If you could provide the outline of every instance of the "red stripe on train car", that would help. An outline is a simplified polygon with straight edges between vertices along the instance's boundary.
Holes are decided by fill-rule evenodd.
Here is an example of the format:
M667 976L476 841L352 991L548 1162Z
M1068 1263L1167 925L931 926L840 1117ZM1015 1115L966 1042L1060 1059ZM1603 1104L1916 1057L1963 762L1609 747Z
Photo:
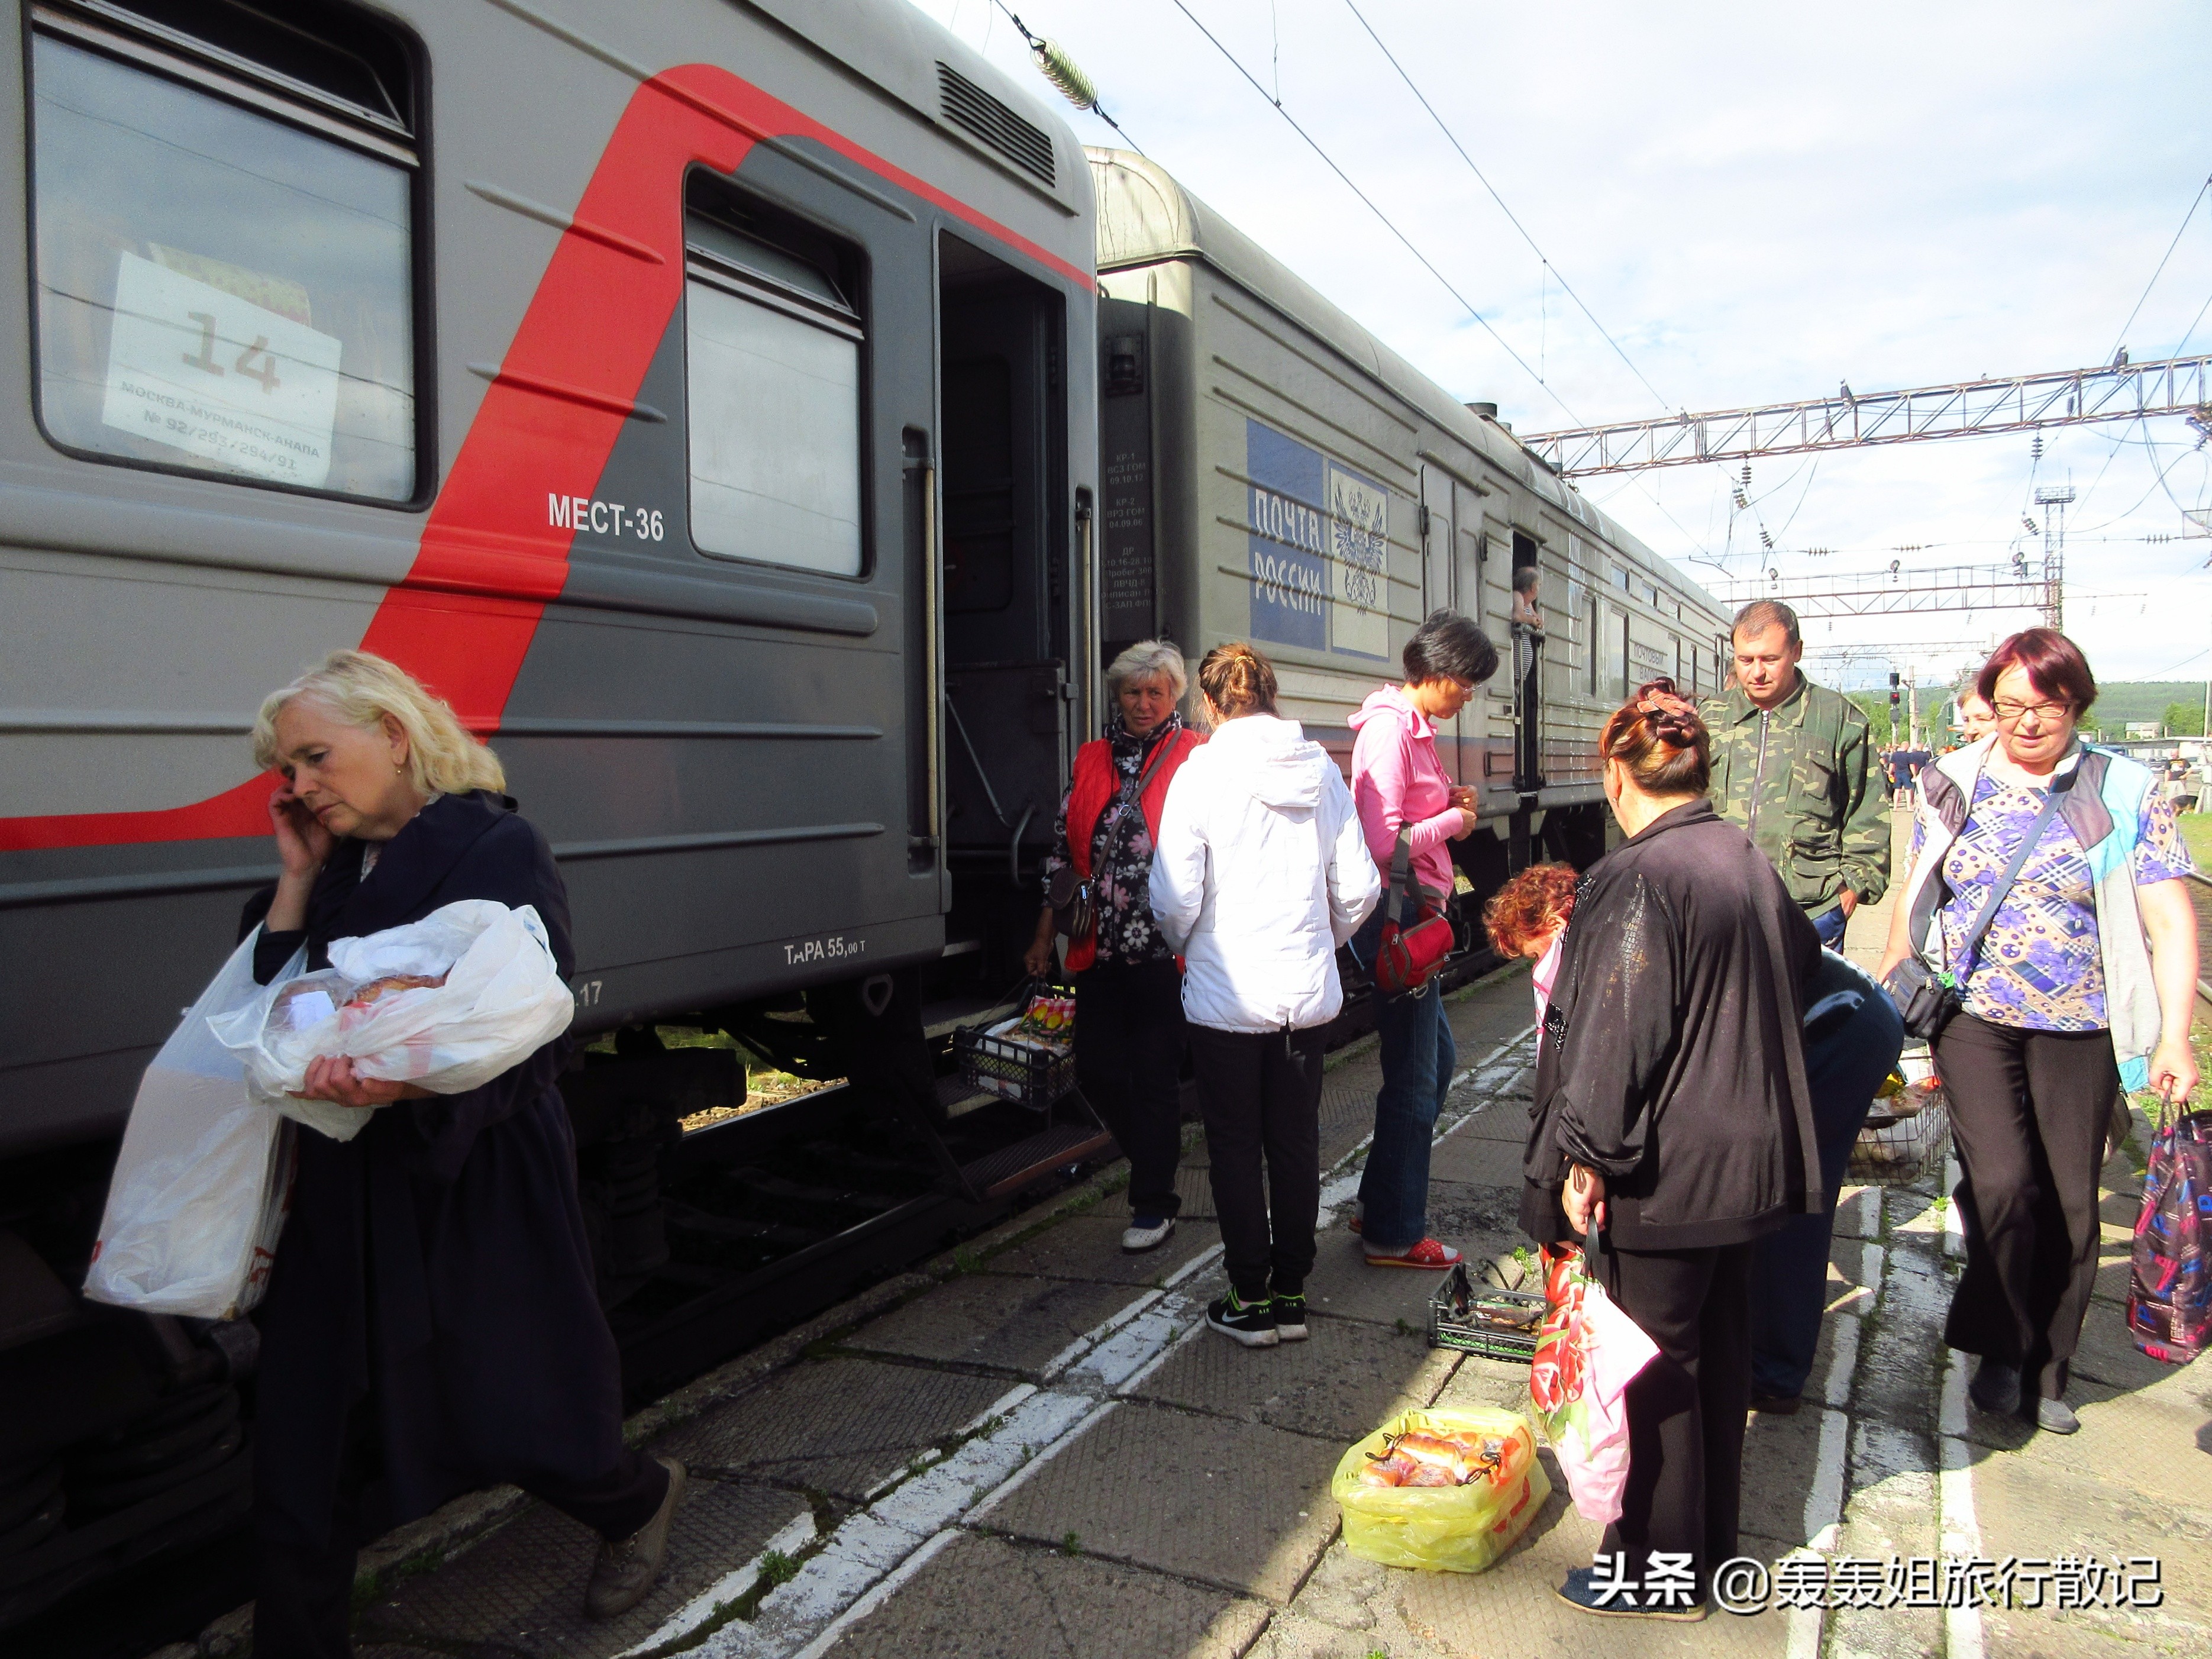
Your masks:
M562 589L572 537L547 524L547 487L586 487L599 478L681 296L684 264L681 171L693 162L733 173L761 136L812 140L1054 272L1087 285L1091 275L724 70L696 64L669 70L641 86L616 125L574 216L663 252L658 266L579 234L563 235L527 308L501 368L507 374L572 386L606 400L601 408L502 380L491 384L426 521L416 560L403 581L387 592L360 644L406 668L447 698L471 731L495 732L546 603ZM264 836L274 776L261 774L201 801L167 809L0 818L0 851Z

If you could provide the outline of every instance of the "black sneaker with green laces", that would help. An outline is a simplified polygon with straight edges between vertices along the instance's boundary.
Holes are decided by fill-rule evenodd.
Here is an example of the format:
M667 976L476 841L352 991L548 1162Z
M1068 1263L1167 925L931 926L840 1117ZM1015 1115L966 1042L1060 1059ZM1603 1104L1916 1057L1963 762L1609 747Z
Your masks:
M1233 1291L1209 1304L1206 1321L1212 1328L1249 1347L1275 1346L1281 1340L1272 1303L1265 1299L1249 1304L1241 1302Z
M1284 1342L1305 1340L1308 1336L1306 1299L1303 1294L1289 1295L1278 1294L1273 1296L1269 1305L1275 1322L1279 1340Z

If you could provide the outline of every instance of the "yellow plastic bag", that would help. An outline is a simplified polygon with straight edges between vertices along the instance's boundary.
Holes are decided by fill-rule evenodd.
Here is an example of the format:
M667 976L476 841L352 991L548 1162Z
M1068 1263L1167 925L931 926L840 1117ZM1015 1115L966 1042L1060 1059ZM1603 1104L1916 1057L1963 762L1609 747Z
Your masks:
M1352 1554L1387 1565L1473 1573L1486 1570L1518 1540L1550 1495L1551 1485L1537 1457L1534 1432L1522 1414L1499 1408L1413 1410L1399 1415L1349 1449L1336 1468L1330 1492L1342 1512L1345 1541ZM1361 1479L1407 1433L1480 1438L1497 1461L1466 1484L1439 1486L1382 1486Z

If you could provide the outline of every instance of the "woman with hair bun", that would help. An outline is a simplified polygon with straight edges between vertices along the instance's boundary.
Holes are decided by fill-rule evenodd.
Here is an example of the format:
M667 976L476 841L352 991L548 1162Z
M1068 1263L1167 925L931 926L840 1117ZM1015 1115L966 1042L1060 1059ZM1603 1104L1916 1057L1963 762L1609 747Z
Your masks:
M301 1132L293 1194L258 1324L254 1522L261 1559L253 1645L261 1659L340 1659L347 1651L358 1544L467 1490L512 1481L598 1532L603 1539L586 1595L588 1613L610 1618L641 1601L660 1569L685 1476L681 1464L624 1447L617 1353L599 1304L576 1188L574 1143L556 1079L571 1046L563 1035L479 1089L434 1097L411 1085L362 1079L345 1058L313 1061L301 1094L354 1109L380 1107L349 1141ZM563 978L574 971L565 890L545 839L505 795L503 768L442 701L388 660L343 650L264 701L252 732L255 760L283 780L269 806L283 875L246 904L258 978L268 983L303 946L310 969L327 967L330 941L408 924L459 899L536 907Z
M1584 875L1546 1016L1525 1162L1522 1224L1543 1244L1600 1241L1591 1272L1661 1351L1626 1390L1632 1461L1620 1515L1600 1544L1600 1567L1573 1570L1558 1594L1584 1611L1676 1619L1703 1618L1713 1568L1736 1554L1742 1443L1751 1378L1749 1276L1753 1241L1820 1201L1821 1174L1801 1048L1803 988L1819 957L1818 937L1765 856L1709 804L1711 740L1692 705L1660 679L1643 686L1608 721L1600 739L1606 791L1626 840ZM1688 1577L1657 1570L1662 1554L1687 1560Z
M1247 644L1230 643L1208 653L1197 677L1211 738L1190 755L1169 790L1149 879L1150 903L1170 946L1187 958L1182 997L1199 1085L1230 1291L1208 1307L1208 1326L1246 1346L1268 1346L1308 1336L1304 1285L1315 1261L1319 1189L1318 1123L1325 1030L1343 1003L1334 954L1374 907L1381 888L1349 791L1328 753L1276 712L1276 677L1266 659Z

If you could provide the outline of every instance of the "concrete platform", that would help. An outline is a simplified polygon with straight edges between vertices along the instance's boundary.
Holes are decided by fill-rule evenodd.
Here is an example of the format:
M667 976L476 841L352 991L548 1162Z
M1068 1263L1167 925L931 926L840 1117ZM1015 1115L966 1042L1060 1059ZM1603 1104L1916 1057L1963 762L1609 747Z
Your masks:
M1339 1444L1254 1423L1235 1421L1133 1401L1113 1410L977 1523L1034 1541L1079 1547L1081 1551L1279 1603L1289 1601L1334 1532L1338 1516L1322 1492L1343 1448Z
M1564 1480L1512 1553L1477 1577L1383 1569L1348 1554L1326 1487L1343 1447L1407 1403L1524 1405L1526 1366L1428 1350L1423 1334L1433 1273L1370 1268L1340 1218L1323 1216L1307 1344L1247 1352L1203 1329L1204 1303L1222 1288L1202 1137L1194 1137L1177 1178L1186 1216L1170 1248L1139 1258L1119 1253L1127 1202L1110 1179L1015 1222L640 1417L633 1436L688 1460L696 1475L666 1575L642 1608L606 1626L580 1618L593 1540L565 1519L526 1501L475 1498L474 1522L426 1522L377 1557L385 1571L359 1616L363 1659L1516 1659L1516 1656L1776 1655L1776 1658L2138 1659L2212 1653L2212 1365L2165 1368L2136 1352L2119 1324L2127 1229L2118 1222L2076 1370L2083 1431L2068 1439L1968 1411L1940 1328L1956 1273L1936 1183L1847 1194L1831 1257L1828 1315L1802 1410L1753 1418L1747 1435L1741 1549L1752 1558L2160 1556L2166 1604L2155 1609L1816 1607L1678 1626L1595 1620L1558 1601L1553 1588L1590 1557L1598 1529L1573 1513ZM1431 1229L1474 1258L1513 1249L1532 1012L1522 972L1465 992L1449 1005L1462 1067L1432 1161ZM1347 1206L1379 1076L1371 1044L1333 1059L1321 1129L1329 1201ZM238 1656L246 1621L234 1617L202 1640L199 1659ZM2107 1216L2131 1215L2124 1158L2108 1170ZM1854 955L1873 947L1886 912L1854 919Z
M1428 1348L1425 1333L1403 1334L1388 1327L1317 1313L1309 1322L1309 1340L1251 1351L1222 1340L1194 1338L1180 1345L1160 1368L1133 1391L1136 1398L1324 1438L1338 1453L1401 1408L1430 1403L1454 1369L1449 1353Z
M744 1409L715 1413L672 1432L659 1446L696 1472L747 1478L859 1502L888 1479L948 1441L1006 1393L1004 1378L848 1357L801 1363L771 1376L745 1396Z
M915 1575L895 1601L855 1623L836 1644L841 1659L1127 1659L1138 1655L1177 1655L1190 1659L1231 1659L1245 1652L1268 1620L1270 1609L1263 1603L1055 1547L1027 1547L991 1536L959 1537Z
M1015 1278L979 1273L959 1277L855 1331L845 1341L854 1350L989 1367L1006 1374L1034 1376L1073 1341L1132 1300L1129 1285Z

